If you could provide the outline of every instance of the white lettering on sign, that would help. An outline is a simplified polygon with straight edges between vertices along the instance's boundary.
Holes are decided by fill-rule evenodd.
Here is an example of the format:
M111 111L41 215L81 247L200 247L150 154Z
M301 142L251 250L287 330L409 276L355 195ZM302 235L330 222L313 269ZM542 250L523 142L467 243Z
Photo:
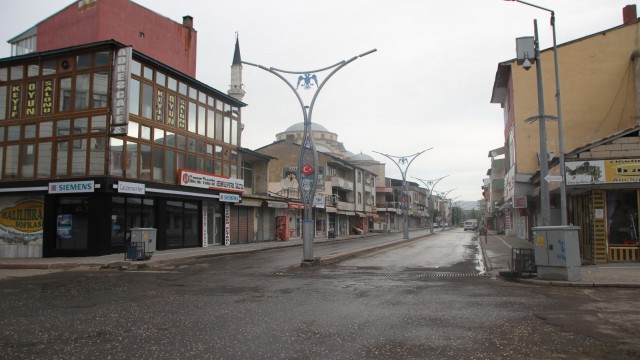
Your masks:
M230 234L230 227L231 217L230 204L226 204L224 205L225 211L225 222L224 226L225 228L225 232L224 237L225 235L225 246L229 246L230 244L231 239Z
M132 47L126 47L118 50L116 55L113 78L113 89L111 126L115 126L128 124L129 118L129 101L128 99L131 57ZM121 132L114 133L112 130L111 135L122 135Z
M222 202L239 202L240 200L240 195L236 194L219 193L219 200Z
M81 193L94 192L95 186L94 181L80 181L76 182L49 183L49 189L48 194L74 193Z

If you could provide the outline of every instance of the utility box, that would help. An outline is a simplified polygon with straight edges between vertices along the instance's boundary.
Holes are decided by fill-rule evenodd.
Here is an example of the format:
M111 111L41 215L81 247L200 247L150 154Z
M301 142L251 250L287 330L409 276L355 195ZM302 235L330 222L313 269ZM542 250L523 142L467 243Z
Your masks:
M537 270L537 278L543 280L553 280L576 281L582 280L580 270L581 264L579 246L579 226L542 226L533 228L533 235L535 259L535 263Z
M130 228L131 236L130 242L134 243L139 242L144 242L144 253L150 257L156 250L156 237L157 229L153 228Z

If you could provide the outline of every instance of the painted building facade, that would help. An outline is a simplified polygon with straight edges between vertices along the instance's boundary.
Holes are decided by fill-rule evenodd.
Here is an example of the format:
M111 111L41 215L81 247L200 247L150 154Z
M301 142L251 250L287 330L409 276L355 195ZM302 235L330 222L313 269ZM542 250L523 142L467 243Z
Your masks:
M599 263L622 260L609 251L617 246L605 224L611 224L613 213L603 208L608 203L610 211L621 196L630 199L625 217L631 217L637 225L637 192L640 182L630 181L611 183L571 183L571 176L583 162L573 163L572 157L580 157L585 146L602 143L603 148L617 151L606 156L598 156L597 160L632 162L637 156L637 144L621 144L611 138L633 130L638 124L640 70L638 40L640 27L634 4L624 8L622 25L561 44L557 46L562 90L562 116L563 124L568 218L570 223L581 226L581 255L584 262ZM540 181L539 164L538 150L540 146L537 122L529 125L525 120L538 114L536 73L520 68L515 59L499 63L496 74L491 102L500 104L504 111L505 165L504 198L497 204L503 212L505 233L527 239L531 237L531 228L540 224ZM556 116L554 54L552 49L541 50L545 108L545 114ZM558 163L558 131L556 123L547 121L547 146L549 154L549 175L561 175ZM550 225L560 225L560 182L550 182ZM585 198L585 186L596 192ZM625 258L637 259L637 250ZM637 226L634 232L637 244ZM601 239L598 246L596 238Z

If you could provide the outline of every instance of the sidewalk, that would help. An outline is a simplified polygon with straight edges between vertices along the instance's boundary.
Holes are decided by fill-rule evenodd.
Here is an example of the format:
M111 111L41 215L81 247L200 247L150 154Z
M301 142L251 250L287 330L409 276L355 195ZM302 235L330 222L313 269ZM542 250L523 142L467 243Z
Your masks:
M86 270L93 269L134 270L175 263L186 263L212 257L255 252L278 248L302 246L302 239L292 239L288 241L274 241L226 246L214 246L203 248L191 248L156 251L149 260L134 261L124 259L124 253L93 257L61 258L38 258L0 259L0 270L13 276L23 276L37 271ZM640 288L640 262L617 263L597 265L585 265L581 267L581 281L560 281L538 280L535 276L501 277L499 272L510 272L512 248L521 248L530 249L534 246L530 242L514 237L489 233L486 244L483 235L478 238L487 271L493 277L540 285L593 287L627 287ZM319 264L329 264L360 253L395 245L400 242L408 242L402 239L401 232L396 231L390 234L370 233L365 236L358 235L329 239L325 237L314 238L314 243L355 240L359 241L364 240L361 248L346 253L315 255ZM409 239L415 240L429 235L429 231L425 229L416 230L412 228Z
M520 277L509 277L508 280L541 285L585 287L619 287L640 288L640 262L627 262L623 263L613 263L598 265L584 265L580 267L581 280L577 281L540 280L536 278L534 273L531 277L524 276ZM485 243L484 235L479 237L479 242L482 249L487 269L492 276L503 278L499 275L501 271L511 271L511 257L512 249L516 248L533 249L533 244L525 240L513 236L497 235L490 232Z

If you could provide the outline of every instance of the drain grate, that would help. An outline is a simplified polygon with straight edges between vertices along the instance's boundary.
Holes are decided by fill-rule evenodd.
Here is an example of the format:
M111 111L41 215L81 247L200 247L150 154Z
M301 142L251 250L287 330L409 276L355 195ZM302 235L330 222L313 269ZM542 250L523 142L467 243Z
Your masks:
M441 278L443 277L448 278L452 277L456 278L461 277L486 277L489 275L485 273L447 273L443 272L415 273L384 273L362 272L346 272L342 273L324 273L321 275L332 276L366 277L395 278L423 278L436 277ZM303 274L298 274L283 272L272 273L277 276L292 276L301 275Z

